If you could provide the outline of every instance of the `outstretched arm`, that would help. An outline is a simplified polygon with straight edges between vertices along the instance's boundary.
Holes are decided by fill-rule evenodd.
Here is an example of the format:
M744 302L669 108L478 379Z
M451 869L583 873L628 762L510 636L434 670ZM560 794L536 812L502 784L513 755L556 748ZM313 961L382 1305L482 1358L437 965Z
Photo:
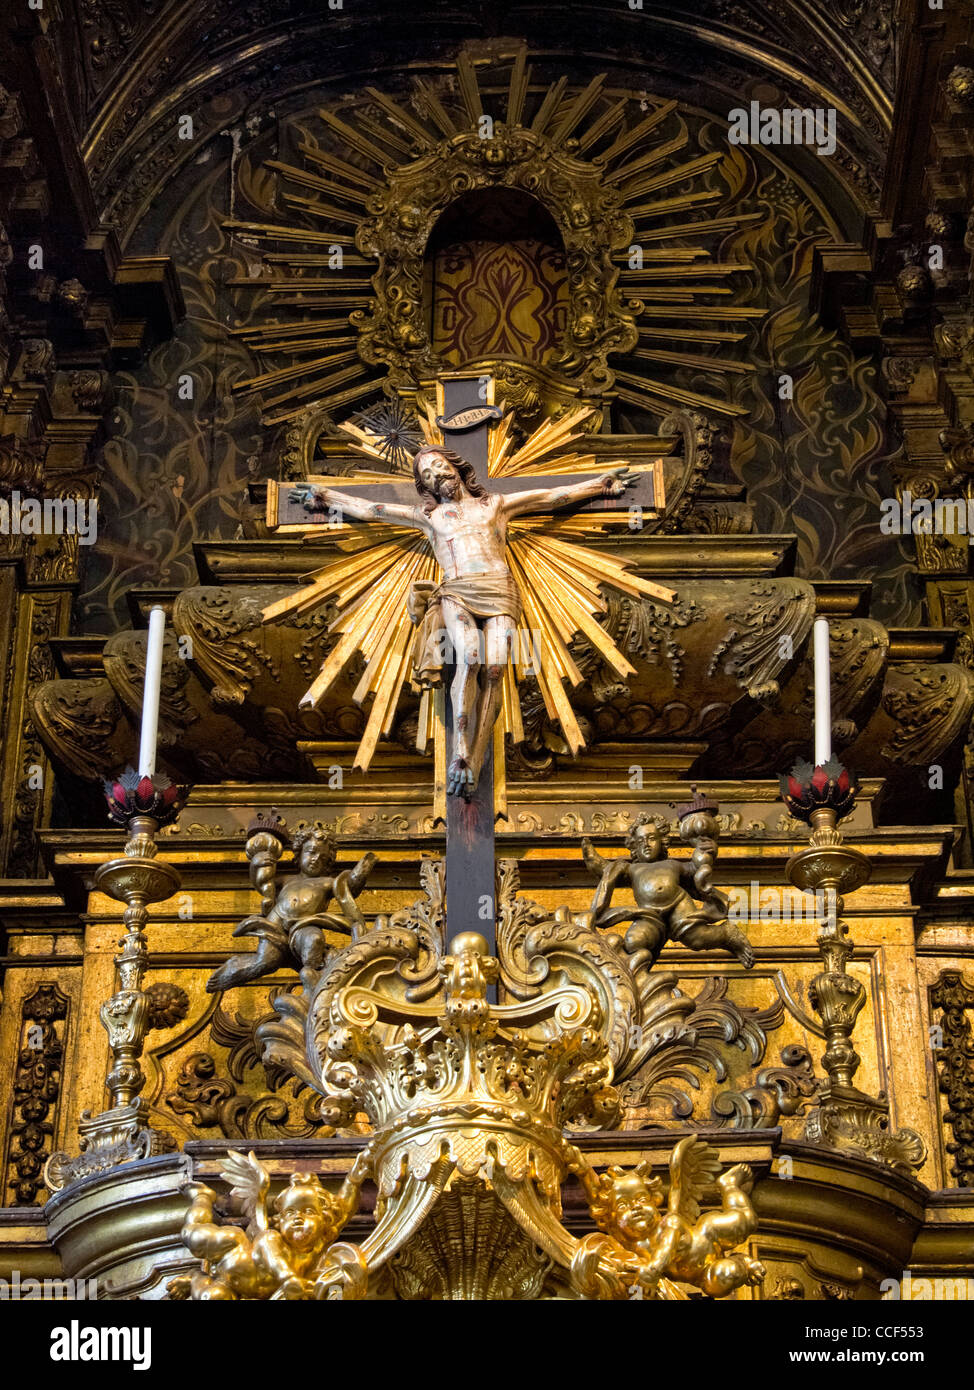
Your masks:
M363 889L369 874L377 861L377 856L369 851L348 873L349 888L352 896L357 896Z
M318 485L301 484L294 491L303 498L303 507L310 512L322 512L334 509L341 515L364 521L382 521L428 532L429 524L425 514L420 508L393 503L373 502L346 492Z
M619 497L638 480L638 474L624 466L605 474L573 485L546 489L536 489L505 495L502 500L502 508L508 516L514 516L560 509L585 502L601 496Z

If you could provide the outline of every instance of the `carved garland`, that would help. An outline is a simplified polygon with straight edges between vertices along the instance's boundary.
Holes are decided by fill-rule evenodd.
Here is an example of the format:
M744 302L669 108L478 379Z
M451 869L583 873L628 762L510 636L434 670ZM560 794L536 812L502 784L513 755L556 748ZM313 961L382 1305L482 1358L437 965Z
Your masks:
M51 1151L61 1090L64 1036L58 1034L56 1023L67 1019L70 1000L55 984L40 984L23 1003L21 1032L16 1061L9 1130L10 1143L3 1192L9 1192L11 1206L34 1205L44 1185L43 1176L45 1161Z
M944 970L930 990L931 1006L942 1011L939 1021L942 1032L942 1045L933 1051L939 1071L939 1088L947 1102L943 1120L952 1132L953 1141L945 1144L946 1152L955 1158L951 1172L960 1187L974 1187L974 1033L969 1012L974 1006L974 988L959 970Z

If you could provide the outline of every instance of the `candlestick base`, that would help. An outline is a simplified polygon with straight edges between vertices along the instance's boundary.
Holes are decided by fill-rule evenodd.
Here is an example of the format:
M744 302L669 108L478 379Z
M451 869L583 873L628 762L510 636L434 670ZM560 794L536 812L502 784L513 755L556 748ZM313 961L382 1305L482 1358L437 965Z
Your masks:
M110 1108L95 1115L85 1110L78 1125L80 1154L73 1157L62 1151L51 1156L45 1168L45 1181L52 1191L118 1164L172 1150L176 1143L167 1132L153 1129L148 1120L148 1108L139 1095L146 1081L140 1060L144 1045L149 1001L142 987L148 962L146 927L149 904L170 898L182 883L176 868L156 858L159 849L154 838L159 821L142 810L126 819L129 834L124 854L101 865L94 875L95 888L125 905L123 920L125 931L115 958L120 988L101 1005L100 1018L108 1036L113 1062L105 1082L111 1098ZM143 800L159 794L149 787Z
M93 1115L83 1110L78 1127L80 1153L73 1157L61 1151L50 1156L44 1170L44 1181L50 1190L57 1191L81 1179L131 1161L175 1150L176 1142L168 1132L155 1129L148 1123L148 1108L144 1099L138 1098L133 1101Z
M926 1148L920 1134L906 1127L891 1133L889 1106L884 1093L874 1098L856 1088L827 1084L819 1092L820 1102L806 1119L805 1138L809 1141L840 1152L870 1159L912 1178L926 1159Z
M871 862L861 851L845 843L837 822L854 808L855 786L847 771L835 762L816 769L800 764L789 777L782 777L782 795L792 814L811 825L810 845L793 856L787 863L788 879L798 888L824 897L817 942L824 968L809 983L809 1002L821 1018L827 1046L821 1062L829 1078L819 1092L819 1102L806 1119L805 1136L809 1141L837 1151L865 1158L911 1176L925 1162L926 1150L921 1137L910 1128L891 1133L889 1107L885 1094L874 1097L858 1089L852 1081L861 1061L852 1041L856 1021L867 1001L866 988L846 969L854 951L847 923L841 920L845 894L856 891L871 877Z

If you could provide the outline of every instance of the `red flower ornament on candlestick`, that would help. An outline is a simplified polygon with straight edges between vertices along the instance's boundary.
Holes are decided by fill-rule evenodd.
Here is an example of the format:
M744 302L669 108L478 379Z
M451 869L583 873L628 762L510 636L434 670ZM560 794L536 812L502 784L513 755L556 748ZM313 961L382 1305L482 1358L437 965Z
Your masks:
M846 817L854 809L858 780L833 756L820 766L814 767L807 761L798 761L791 772L780 776L781 795L793 817L809 824L816 810L828 809L834 812L836 821Z
M117 824L127 828L133 816L150 816L161 826L171 823L183 807L190 791L189 786L173 784L165 775L141 776L130 766L116 778L103 783L107 801L109 818Z

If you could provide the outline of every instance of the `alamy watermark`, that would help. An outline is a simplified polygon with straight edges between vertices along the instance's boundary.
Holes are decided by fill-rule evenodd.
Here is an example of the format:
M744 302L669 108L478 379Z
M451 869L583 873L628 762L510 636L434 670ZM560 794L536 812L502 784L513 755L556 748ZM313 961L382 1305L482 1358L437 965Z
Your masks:
M93 545L97 539L97 500L71 497L47 497L43 499L24 497L15 489L8 498L0 498L0 535L47 535L76 534L81 545Z
M967 535L970 543L974 543L974 499L956 498L915 498L908 489L903 491L902 498L890 497L882 499L880 506L880 531L887 535L933 534L942 535Z
M728 889L727 919L740 923L768 921L776 922L821 923L835 924L837 911L835 891L819 889L813 893L794 888L762 888L758 882L753 880L746 886L733 886Z
M974 1301L974 1278L961 1276L951 1277L915 1278L910 1271L906 1271L901 1279L887 1278L880 1283L881 1300L928 1301Z
M814 146L820 156L831 156L836 151L836 110L832 108L792 108L762 107L758 101L751 101L748 108L741 107L731 110L728 115L729 126L728 141L735 145L801 145Z
M63 1301L94 1300L98 1299L98 1282L96 1278L78 1279L57 1277L40 1279L30 1276L22 1278L20 1270L14 1269L9 1279L0 1278L0 1301Z
M83 1326L74 1318L68 1325L54 1327L51 1332L50 1360L55 1361L77 1361L131 1362L133 1371L142 1371L151 1368L151 1327Z

